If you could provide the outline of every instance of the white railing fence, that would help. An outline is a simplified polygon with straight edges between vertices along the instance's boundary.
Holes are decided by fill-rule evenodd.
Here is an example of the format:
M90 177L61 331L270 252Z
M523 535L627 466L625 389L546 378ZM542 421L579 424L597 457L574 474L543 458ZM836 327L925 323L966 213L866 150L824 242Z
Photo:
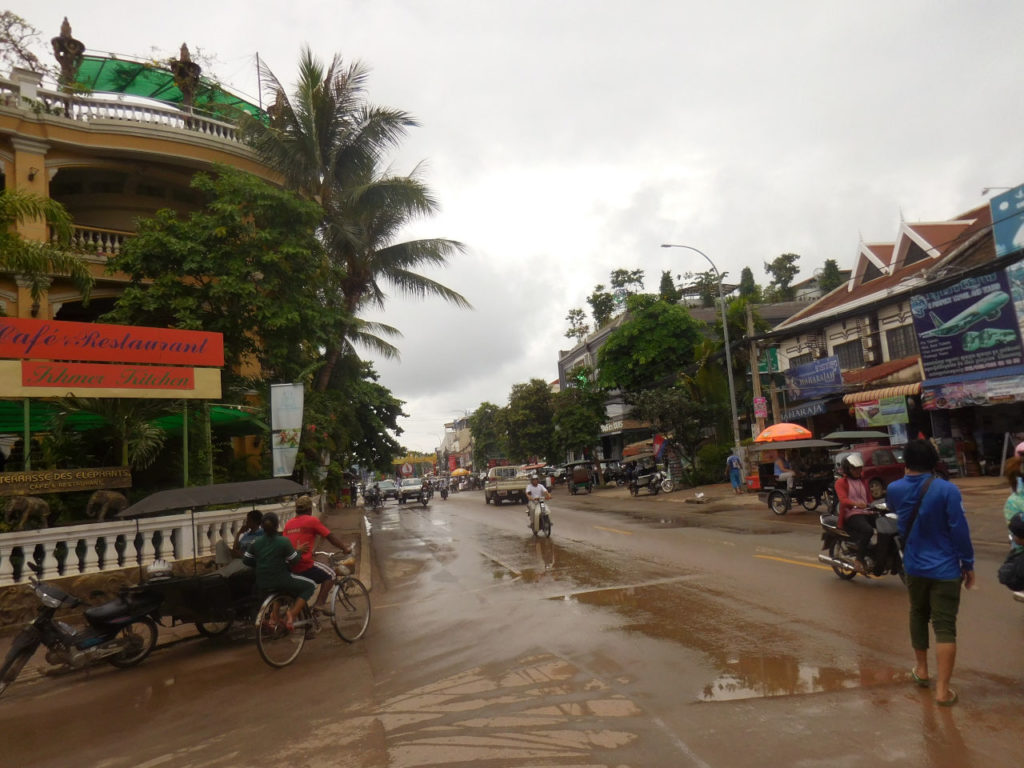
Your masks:
M277 512L282 524L294 515L294 502L272 504L242 505L231 509L183 513L109 522L102 522L0 534L0 587L27 582L33 572L28 563L39 566L39 578L44 580L148 565L158 558L171 562L215 555L216 543L223 538L230 546L247 513L255 507L263 512ZM320 497L314 497L315 509L320 507Z

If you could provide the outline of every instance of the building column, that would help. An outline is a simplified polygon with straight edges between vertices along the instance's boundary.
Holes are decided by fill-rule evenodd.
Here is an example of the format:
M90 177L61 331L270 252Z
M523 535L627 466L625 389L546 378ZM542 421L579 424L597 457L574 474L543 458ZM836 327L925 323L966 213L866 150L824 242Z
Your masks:
M15 190L32 193L40 197L48 197L49 176L46 169L45 158L49 148L47 143L17 137L13 137L11 141L14 151L14 158L10 172L7 176L8 187ZM15 226L17 233L26 239L38 242L48 242L50 238L46 222L40 218L33 221L17 222Z

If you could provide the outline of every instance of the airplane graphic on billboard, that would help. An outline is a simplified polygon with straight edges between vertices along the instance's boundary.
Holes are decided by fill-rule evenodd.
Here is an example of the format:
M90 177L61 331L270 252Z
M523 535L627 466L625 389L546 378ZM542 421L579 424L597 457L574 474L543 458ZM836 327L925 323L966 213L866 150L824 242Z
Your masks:
M948 321L944 321L933 312L928 312L936 327L921 334L922 338L931 337L947 337L957 335L983 319L993 321L999 318L1003 308L1010 300L1010 295L1003 291L997 291L983 297Z

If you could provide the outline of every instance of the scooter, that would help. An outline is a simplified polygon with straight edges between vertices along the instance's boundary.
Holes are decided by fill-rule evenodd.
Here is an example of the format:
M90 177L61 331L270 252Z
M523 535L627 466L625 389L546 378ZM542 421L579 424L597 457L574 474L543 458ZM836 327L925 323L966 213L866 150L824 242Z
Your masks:
M530 514L530 527L534 537L541 533L550 538L552 525L550 514L545 500L539 500L534 502L532 509L527 512Z
M440 490L440 495L443 500L447 500L449 492L448 485L443 485Z
M430 486L424 486L421 490L419 500L423 507L427 506L431 499L433 494L433 488Z
M868 576L880 577L886 575L897 575L905 584L906 578L903 566L902 542L898 532L898 519L896 513L889 510L883 499L870 504L869 508L875 513L875 534L864 561ZM856 544L845 530L838 528L838 515L826 513L819 516L822 532L822 547L824 551L818 555L819 561L831 566L836 575L842 580L852 580L858 573L855 563L856 555Z
M79 607L84 602L56 586L32 579L33 590L41 603L37 617L16 636L0 669L0 696L12 684L41 644L47 648L46 659L48 663L75 669L103 660L118 668L132 667L144 660L154 648L157 640L157 625L151 616L159 610L160 598L141 588L123 588L120 596L102 605L86 608L83 613L87 625L79 629L54 617L58 609Z
M637 496L641 488L645 488L650 495L657 495L661 490L669 494L674 488L674 483L670 477L662 470L654 470L648 473L633 476L629 483L629 490L632 496Z

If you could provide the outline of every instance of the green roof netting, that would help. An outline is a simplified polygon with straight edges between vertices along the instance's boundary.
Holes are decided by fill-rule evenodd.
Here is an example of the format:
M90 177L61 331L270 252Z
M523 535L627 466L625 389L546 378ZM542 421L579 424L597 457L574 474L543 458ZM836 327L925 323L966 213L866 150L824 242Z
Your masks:
M220 433L234 436L255 434L269 430L265 423L246 411L233 406L210 404L211 426ZM21 433L24 428L24 401L0 400L0 433ZM54 417L60 412L59 406L50 402L35 400L30 402L30 428L33 433L50 431ZM106 426L108 422L101 416L88 413L77 412L68 414L65 421L66 427L76 431L85 431ZM173 414L156 419L152 422L171 435L181 434L182 416Z
M183 101L182 91L175 85L173 74L161 64L111 57L88 55L84 58L76 74L76 81L93 92L120 93L178 104ZM217 115L230 118L243 111L257 117L263 114L259 107L225 90L218 84L205 78L201 78L195 97L194 106L198 109Z

